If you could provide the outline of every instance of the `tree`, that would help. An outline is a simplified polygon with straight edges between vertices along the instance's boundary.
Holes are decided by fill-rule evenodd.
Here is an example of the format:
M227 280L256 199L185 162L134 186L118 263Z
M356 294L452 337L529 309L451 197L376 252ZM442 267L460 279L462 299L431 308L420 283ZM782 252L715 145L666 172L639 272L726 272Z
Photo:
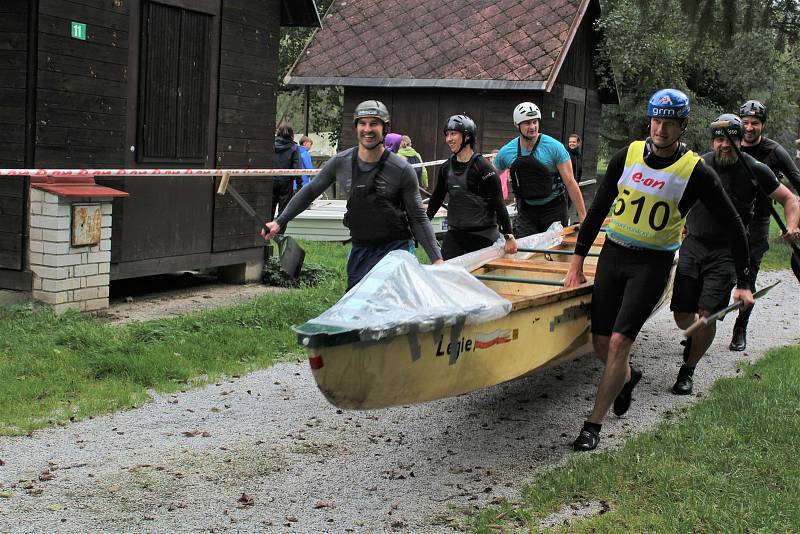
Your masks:
M282 28L281 33L279 55L279 73L277 103L277 124L286 119L297 132L304 131L305 113L303 88L289 87L283 83L286 74L307 45L314 33L314 29L304 28ZM341 127L343 92L341 87L331 86L309 87L310 112L309 117L309 132L330 132L331 142L337 141ZM316 0L321 17L331 4L333 0Z
M616 148L628 141L646 135L647 121L643 119L647 98L658 88L673 87L686 91L692 101L692 118L684 139L690 147L700 151L709 150L708 124L721 113L736 111L743 101L753 98L763 101L769 110L768 135L786 145L792 144L796 132L800 93L800 70L798 38L800 31L800 3L796 0L664 0L660 2L641 0L607 0L602 2L603 12L597 24L604 36L599 49L598 75L602 86L615 85L620 97L620 106L607 106L603 113L604 137L610 148Z

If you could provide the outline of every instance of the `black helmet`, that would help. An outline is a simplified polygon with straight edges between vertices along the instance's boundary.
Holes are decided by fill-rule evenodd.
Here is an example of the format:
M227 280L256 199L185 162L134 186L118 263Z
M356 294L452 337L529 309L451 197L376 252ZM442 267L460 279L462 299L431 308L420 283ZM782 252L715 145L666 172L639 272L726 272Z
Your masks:
M767 112L765 106L760 101L754 100L748 100L740 107L739 114L740 117L744 117L749 116L754 117L766 123L767 118Z
M353 121L355 125L360 118L371 117L379 119L384 125L384 135L388 133L388 127L390 120L390 116L387 107L382 102L375 100L368 100L362 102L356 106L354 113Z
M474 121L466 115L458 114L459 115L454 115L449 118L443 130L445 134L449 131L455 131L463 134L462 148L467 144L474 148L476 137L476 126Z
M717 127L712 127L711 131L712 135L712 139L718 137L725 137L725 129L731 137L735 137L740 140L743 139L744 131L742 120L736 115L730 113L726 113L719 116L714 122L726 121L730 124L727 128Z

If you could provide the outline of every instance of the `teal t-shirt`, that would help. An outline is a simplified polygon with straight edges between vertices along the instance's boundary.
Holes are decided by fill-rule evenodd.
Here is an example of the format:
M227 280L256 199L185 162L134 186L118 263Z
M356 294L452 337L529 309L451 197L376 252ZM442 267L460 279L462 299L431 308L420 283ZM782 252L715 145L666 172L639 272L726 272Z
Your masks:
M540 134L541 138L532 155L554 175L559 175L557 165L570 160L569 153L561 142L545 134ZM499 150L493 161L495 167L499 173L511 167L517 156L518 137L515 137ZM553 194L543 199L533 201L528 199L524 202L533 205L543 205L553 200L564 192L563 183L554 184ZM524 157L531 154L522 145L521 153Z

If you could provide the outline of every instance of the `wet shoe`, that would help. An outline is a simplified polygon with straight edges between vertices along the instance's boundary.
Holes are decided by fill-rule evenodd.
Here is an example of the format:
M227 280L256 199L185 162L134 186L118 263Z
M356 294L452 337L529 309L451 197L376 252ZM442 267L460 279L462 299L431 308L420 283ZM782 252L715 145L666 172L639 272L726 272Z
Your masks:
M679 395L688 395L692 393L693 385L693 378L694 368L687 367L686 365L682 365L680 369L675 383L672 389L673 393Z
M746 348L746 329L741 327L735 326L733 332L732 339L729 346L729 351L744 351Z
M621 391L616 398L613 405L613 411L615 415L620 416L624 415L629 409L632 399L632 392L642 377L642 372L631 366L631 378L623 387Z
M576 451L587 451L594 450L599 443L599 432L596 431L584 425L573 444L573 449Z

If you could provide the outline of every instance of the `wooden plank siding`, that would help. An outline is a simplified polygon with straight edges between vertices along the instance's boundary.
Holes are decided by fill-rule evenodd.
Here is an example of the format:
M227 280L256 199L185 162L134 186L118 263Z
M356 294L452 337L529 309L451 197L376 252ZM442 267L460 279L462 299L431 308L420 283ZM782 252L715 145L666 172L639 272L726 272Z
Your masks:
M22 271L25 266L26 242L26 233L28 213L28 177L12 177L0 178L0 270Z
M25 166L25 146L26 102L28 54L28 16L29 2L25 0L4 0L0 5L0 167L13 168L21 168ZM2 254L3 245L0 245L0 254Z
M107 0L39 0L39 16L36 124L36 165L40 167L119 167L124 165L128 70L128 14L124 3ZM86 41L70 38L70 21L79 21L86 24Z
M271 167L273 163L278 56L280 32L280 3L262 0L226 0L223 5L221 20L219 83L219 111L217 127L216 163L218 167ZM216 196L214 203L213 226L213 252L220 252L249 247L264 247L264 242L256 232L251 218L231 198ZM267 178L233 179L231 183L264 219L271 219L272 195L272 178Z

